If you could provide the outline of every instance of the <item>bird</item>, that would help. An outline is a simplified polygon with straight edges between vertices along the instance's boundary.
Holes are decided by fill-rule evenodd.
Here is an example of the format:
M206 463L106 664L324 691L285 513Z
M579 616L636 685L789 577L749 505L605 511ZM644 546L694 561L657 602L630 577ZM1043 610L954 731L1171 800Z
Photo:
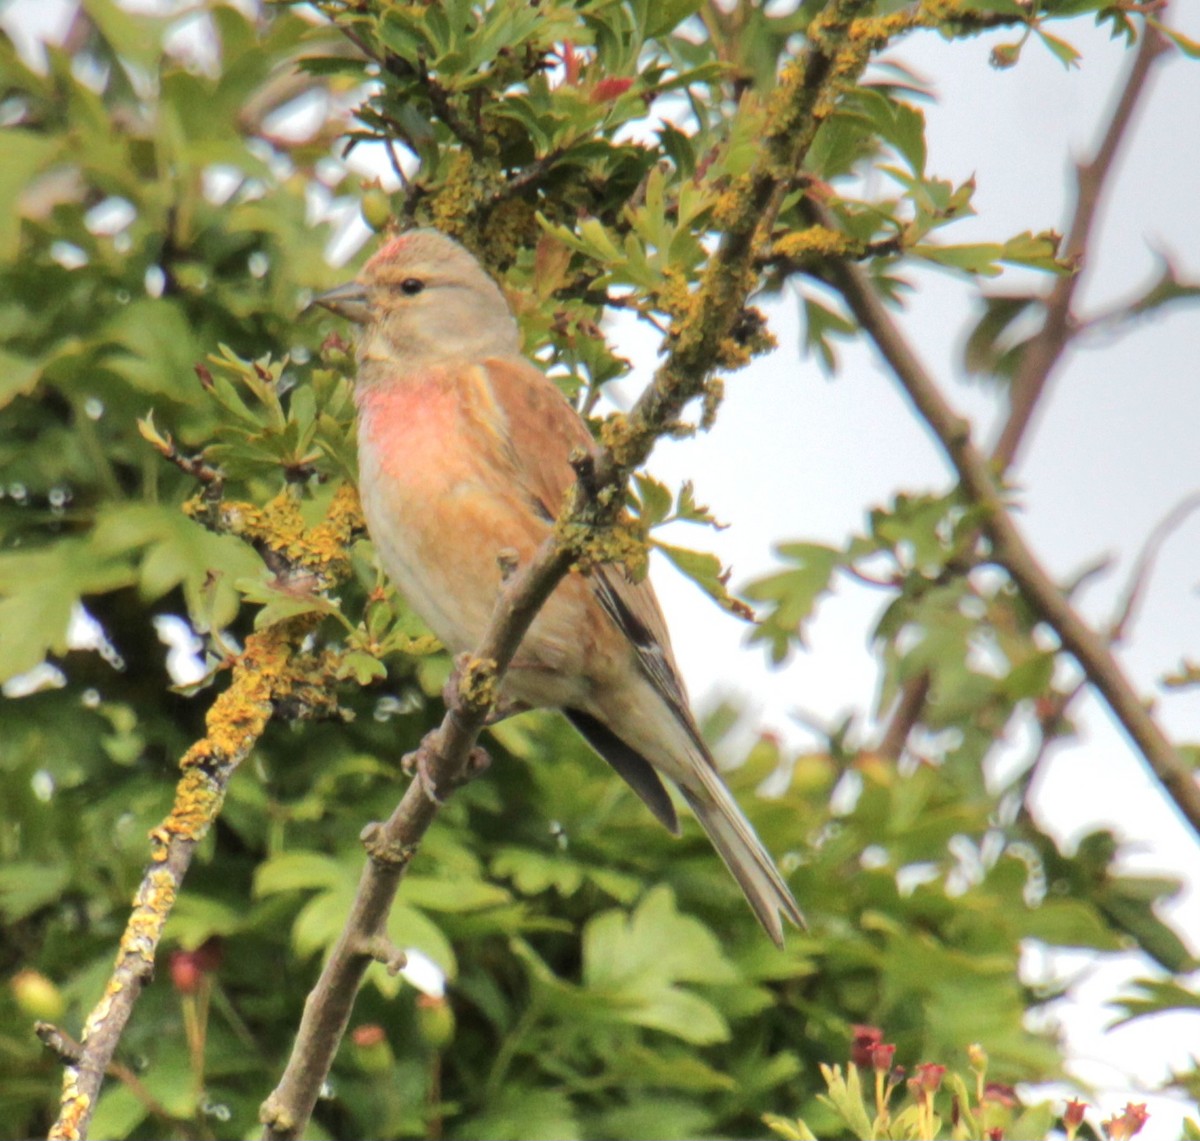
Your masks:
M314 303L356 324L359 492L368 531L385 574L448 650L458 655L480 644L502 584L501 556L526 564L548 536L576 478L571 454L599 452L584 420L545 373L523 355L518 325L499 285L463 245L435 228L415 228L389 237L353 280L314 298ZM560 709L594 751L612 766L663 825L678 836L680 823L666 783L677 787L775 945L783 946L783 919L803 928L803 915L779 870L724 782L694 719L657 597L649 580L633 581L619 568L608 564L566 574L531 624L501 685L504 707Z

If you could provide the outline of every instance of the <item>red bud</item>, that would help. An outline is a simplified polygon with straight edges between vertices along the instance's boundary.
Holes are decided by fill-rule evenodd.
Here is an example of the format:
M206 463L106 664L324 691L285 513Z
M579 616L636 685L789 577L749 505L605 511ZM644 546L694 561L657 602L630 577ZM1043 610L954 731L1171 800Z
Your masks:
M351 1033L352 1042L356 1047L367 1048L375 1046L386 1040L386 1034L383 1028L377 1024L364 1024L355 1028Z
M852 1028L852 1040L850 1052L850 1061L860 1069L867 1069L873 1067L873 1050L882 1043L883 1035L883 1030L874 1026L862 1024L854 1024Z
M924 1092L932 1093L937 1091L940 1087L946 1068L942 1065L930 1063L915 1066L915 1077L911 1080Z
M197 961L194 953L176 949L170 956L169 967L172 984L180 994L189 995L196 993L200 987L204 973Z
M589 97L592 103L609 103L614 101L626 92L633 84L635 80L631 77L610 77L599 81L593 89Z
M873 1047L870 1052L870 1062L873 1069L878 1073L886 1074L890 1072L893 1064L896 1048L895 1044L880 1044Z

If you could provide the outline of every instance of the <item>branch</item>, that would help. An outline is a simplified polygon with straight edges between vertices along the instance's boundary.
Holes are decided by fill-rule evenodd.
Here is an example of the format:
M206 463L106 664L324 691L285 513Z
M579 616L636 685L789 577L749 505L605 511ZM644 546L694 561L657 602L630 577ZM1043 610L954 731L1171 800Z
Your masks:
M68 1141L85 1137L104 1077L141 991L153 978L154 961L162 932L196 848L217 817L232 775L251 751L270 719L273 702L290 686L291 676L279 666L296 650L313 623L298 617L251 636L233 671L232 684L216 699L206 719L207 735L189 749L181 762L182 773L171 812L153 832L151 861L138 888L113 970L101 998L84 1023L79 1054L66 1066L59 1116L49 1134L50 1141Z
M1110 625L1108 635L1110 643L1118 643L1122 641L1133 618L1156 560L1165 542L1187 519L1194 512L1200 509L1200 492L1193 492L1181 500L1156 525L1150 533L1138 556L1118 610Z
M1137 606L1161 549L1170 537L1200 505L1200 493L1192 493L1175 505L1152 529L1138 555L1114 613L1107 625L1105 633L1106 644L1111 647L1123 642L1136 615ZM1019 783L1022 802L1022 813L1030 817L1028 794L1053 741L1057 738L1069 707L1088 682L1086 676L1067 691L1058 691L1037 703L1038 743ZM1075 576L1074 584L1063 589L1068 596L1088 579L1106 570L1108 565L1106 560L1085 569Z
M1028 343L1010 390L1010 410L992 453L992 459L1002 471L1012 463L1026 435L1049 378L1070 341L1085 328L1076 321L1070 309L1082 274L1078 272L1059 278L1043 302L1045 314L1041 328ZM1092 161L1076 166L1076 200L1063 253L1064 259L1077 267L1085 264L1087 250L1104 186L1113 171L1116 153L1129 127L1155 61L1168 48L1164 36L1147 25L1138 54L1118 98L1100 144ZM921 705L913 703L917 694L928 695L929 683L923 672L904 685L897 710L912 725L919 723L923 712ZM893 721L884 735L890 749L895 747L900 723Z
M811 26L811 47L786 69L773 97L758 161L739 186L728 212L725 231L698 290L672 324L668 356L628 416L615 416L605 424L604 448L594 461L587 458L575 462L578 480L572 499L554 532L528 565L512 574L504 584L481 647L460 660L460 681L450 689L447 713L440 726L426 736L412 761L418 773L387 823L369 825L362 835L369 855L346 927L308 999L286 1071L260 1111L264 1141L299 1138L306 1126L347 1024L362 975L383 944L386 916L407 865L438 810L442 796L469 776L478 736L493 710L507 666L538 610L572 566L585 555L589 537L619 518L627 479L691 399L704 394L714 370L744 364L750 351L735 338L757 277L754 261L760 242L767 240L785 195L803 161L824 114L840 92L857 79L876 40L853 40L850 21L870 0L833 0Z
M279 1083L260 1110L264 1138L274 1141L301 1136L349 1021L354 999L367 967L373 960L397 958L385 935L387 917L404 872L448 792L468 778L473 756L481 767L475 740L487 721L502 677L535 615L571 566L572 554L551 537L543 545L531 563L513 575L503 588L478 653L459 662L460 681L450 687L447 713L439 727L427 734L415 754L405 759L405 767L415 767L416 775L387 822L367 825L361 836L369 854L346 925L306 1003L289 1062Z
M1010 391L1010 412L991 455L1002 471L1013 463L1048 380L1077 331L1071 308L1082 275L1081 271L1060 277L1045 302L1045 316L1041 329L1026 345ZM1144 27L1142 41L1099 147L1091 160L1076 167L1076 203L1063 253L1064 260L1076 266L1086 266L1086 255L1105 184L1114 167L1115 159L1157 59L1169 48L1168 40L1149 23Z
M299 697L310 707L329 703L328 678L308 675L309 662L300 652L301 644L323 615L315 612L286 619L249 636L233 666L231 684L214 702L206 717L206 735L193 745L179 762L182 770L171 812L151 834L151 859L137 891L115 963L102 997L85 1020L78 1053L64 1050L65 1072L59 1115L49 1134L50 1141L72 1141L86 1137L104 1076L112 1068L115 1051L140 994L151 979L162 932L196 848L217 817L234 772L249 755L282 700ZM329 565L328 554L335 544L345 544L358 524L352 493L336 495L325 522L311 531L303 550L315 566L300 566L308 581L318 568L323 579L343 573Z
M1099 634L1085 624L1030 550L1005 506L988 460L971 441L969 423L952 409L893 321L868 274L853 262L831 261L830 274L856 317L896 375L916 409L935 434L953 464L968 495L982 509L984 530L990 541L994 559L1006 569L1030 605L1057 634L1063 647L1075 658L1142 755L1158 782L1199 837L1200 833L1200 788L1193 774L1147 710ZM812 201L808 207L828 226L826 207Z

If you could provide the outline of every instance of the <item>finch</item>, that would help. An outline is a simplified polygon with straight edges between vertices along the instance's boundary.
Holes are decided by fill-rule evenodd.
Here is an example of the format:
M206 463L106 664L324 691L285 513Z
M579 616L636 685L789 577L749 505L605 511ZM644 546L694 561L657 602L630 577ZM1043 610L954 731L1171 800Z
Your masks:
M382 567L416 612L453 654L471 650L480 643L502 585L498 554L507 548L526 564L547 537L576 477L568 459L575 448L597 450L585 423L551 381L522 355L517 324L498 285L464 247L436 230L417 229L389 239L354 280L315 299L316 303L358 324L356 387L361 502ZM537 615L505 676L501 696L506 707L559 709L667 828L678 834L678 819L663 778L677 786L775 944L783 945L782 917L802 926L802 913L772 860L725 785L696 725L670 646L663 615L650 582L631 582L617 567L601 566L587 574L568 573Z

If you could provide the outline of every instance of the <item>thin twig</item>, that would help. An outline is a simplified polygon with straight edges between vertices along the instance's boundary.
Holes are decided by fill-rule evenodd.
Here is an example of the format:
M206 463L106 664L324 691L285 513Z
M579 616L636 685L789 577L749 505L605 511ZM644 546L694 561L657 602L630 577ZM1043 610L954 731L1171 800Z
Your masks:
M1046 301L1044 322L1038 333L1026 344L1011 387L1010 412L991 454L1002 470L1014 462L1045 387L1075 332L1071 308L1083 272L1074 272L1059 278ZM1102 140L1093 158L1077 166L1077 197L1071 225L1063 251L1064 261L1084 267L1089 242L1106 182L1113 169L1117 153L1130 125L1156 60L1170 47L1165 37L1147 23L1136 56Z
M456 685L441 726L427 734L410 763L417 773L387 822L369 825L362 834L370 857L362 872L352 909L341 935L305 1005L303 1016L285 1073L260 1112L266 1139L297 1138L303 1131L349 1021L355 995L368 965L379 957L377 948L404 871L448 792L466 777L479 732L487 721L498 683L535 615L570 566L573 557L552 538L545 542L530 564L515 573L504 587L477 655L470 656L461 671L470 681Z
M107 1075L121 1081L152 1115L177 1127L190 1137L197 1137L201 1134L193 1122L174 1114L158 1101L132 1069L126 1065L114 1060L109 1063L106 1071ZM39 1040L66 1065L77 1065L83 1055L83 1046L64 1030L48 1022L40 1021L35 1024L35 1033Z
M1106 629L1106 639L1109 647L1123 641L1136 614L1137 605L1163 544L1188 516L1200 507L1200 493L1193 493L1176 505L1152 530L1139 554L1117 607ZM1058 692L1038 705L1036 718L1039 732L1038 745L1020 780L1021 795L1024 802L1070 705L1088 683L1086 675L1069 690ZM1080 572L1070 587L1064 588L1068 597L1087 580L1108 568L1109 560L1103 560Z
M1109 643L1118 644L1123 640L1143 595L1147 582L1164 543L1200 506L1200 492L1193 492L1180 501L1154 527L1140 551L1122 598L1122 602L1108 630Z
M900 760L909 735L921 719L931 685L931 676L928 670L923 670L908 684L902 686L882 737L876 751L883 757L894 762Z
M565 152L565 147L556 147L520 170L494 192L490 205L495 206L501 202L517 195L543 178L562 157Z
M855 262L831 262L830 274L858 321L874 342L918 411L944 448L971 500L982 509L984 530L990 541L994 560L1007 570L1027 601L1058 636L1064 649L1075 658L1144 758L1157 780L1193 830L1200 836L1200 788L1189 767L1156 723L1110 652L1102 637L1086 625L1030 550L1005 505L988 460L971 441L969 422L953 410L891 317L870 276ZM823 204L809 204L825 225L833 222Z

